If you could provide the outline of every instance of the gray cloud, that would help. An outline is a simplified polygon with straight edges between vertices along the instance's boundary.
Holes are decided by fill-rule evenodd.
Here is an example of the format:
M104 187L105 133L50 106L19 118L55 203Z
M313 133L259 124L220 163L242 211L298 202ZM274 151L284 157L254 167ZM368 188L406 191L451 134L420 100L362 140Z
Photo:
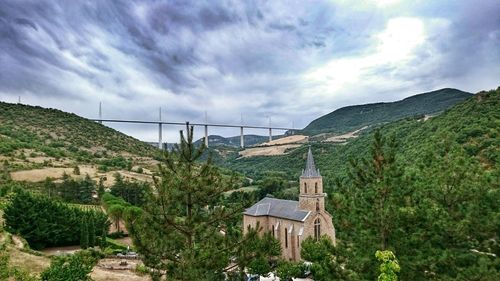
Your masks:
M156 119L158 106L166 108L165 117L175 121L202 121L206 109L212 121L238 123L242 113L246 124L267 124L267 116L272 116L273 124L285 126L304 126L316 117L342 106L377 101L398 99L417 93L442 87L455 87L473 92L498 86L500 73L500 6L496 0L481 1L481 5L468 1L434 1L430 2L396 1L393 5L379 6L375 0L362 2L327 1L51 1L32 0L4 2L0 7L0 100L14 102L19 95L27 103L58 108L85 116L97 116L97 102L103 101L106 117L141 119ZM384 41L401 35L415 41L414 47L398 59L384 59ZM388 30L390 21L399 18L411 19L423 26L422 38L411 38L413 30L381 37ZM157 132L129 127L115 127L141 138L153 140ZM178 136L173 127L169 136L175 140Z

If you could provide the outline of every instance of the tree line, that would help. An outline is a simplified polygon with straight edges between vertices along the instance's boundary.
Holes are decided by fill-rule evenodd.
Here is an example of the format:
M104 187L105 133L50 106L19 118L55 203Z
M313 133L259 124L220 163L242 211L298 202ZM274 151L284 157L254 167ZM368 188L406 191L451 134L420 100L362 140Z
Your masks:
M23 190L16 190L10 199L4 210L5 229L10 232L22 236L29 244L33 249L42 249L46 247L53 246L80 245L80 242L85 242L82 246L86 247L96 245L97 243L97 237L102 237L104 232L106 234L109 226L108 218L103 212L94 210L83 210L41 195L34 194Z

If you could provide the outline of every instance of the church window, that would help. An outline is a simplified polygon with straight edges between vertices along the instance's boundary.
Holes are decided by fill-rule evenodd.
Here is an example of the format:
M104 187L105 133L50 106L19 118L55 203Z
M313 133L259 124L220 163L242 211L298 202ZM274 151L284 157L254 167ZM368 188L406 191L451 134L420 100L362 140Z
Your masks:
M275 237L275 229L273 224L272 227L272 236Z
M317 199L316 202L316 211L318 211L319 213L320 208L319 199Z
M297 235L297 248L300 248L300 244L299 235Z
M315 183L315 193L318 193L318 183Z
M316 240L320 240L319 239L321 235L320 224L320 220L318 217L314 222L314 236Z
M304 193L307 193L307 183L304 183Z
M288 232L286 227L285 230L285 248L288 248Z

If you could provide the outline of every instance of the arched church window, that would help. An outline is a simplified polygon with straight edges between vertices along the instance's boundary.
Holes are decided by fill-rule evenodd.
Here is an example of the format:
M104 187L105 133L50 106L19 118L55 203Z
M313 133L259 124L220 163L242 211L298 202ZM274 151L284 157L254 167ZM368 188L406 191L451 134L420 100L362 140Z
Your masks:
M315 193L318 193L318 184L316 181L315 186Z
M320 219L318 217L314 222L314 237L316 240L320 240L319 239L321 235L320 223Z
M304 193L307 193L307 183L304 183Z
M317 199L316 202L316 211L319 211L320 209L319 199Z

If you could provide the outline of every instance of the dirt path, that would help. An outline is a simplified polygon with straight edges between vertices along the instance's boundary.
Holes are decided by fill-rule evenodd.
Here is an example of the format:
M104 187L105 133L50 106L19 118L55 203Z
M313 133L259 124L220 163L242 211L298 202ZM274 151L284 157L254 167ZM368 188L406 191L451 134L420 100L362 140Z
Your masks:
M357 138L360 131L364 130L369 127L367 126L364 127L357 130L340 135L331 137L325 140L327 142L337 142L335 143L341 142L345 142L353 138Z
M92 278L97 281L103 280L118 281L124 280L141 281L147 281L152 280L146 275L142 276L138 274L134 271L137 265L142 264L141 260L123 260L115 258L106 258L99 261L99 263L95 266L91 275ZM123 261L127 263L125 266L119 264ZM116 269L109 269L114 268Z
M24 243L20 237L16 235L12 235L12 242L13 242L15 247L19 249L23 249L25 245L24 244Z
M81 249L79 245L75 245L73 246L53 247L46 248L40 251L43 253L50 256L51 255L70 254L72 254L80 250Z

